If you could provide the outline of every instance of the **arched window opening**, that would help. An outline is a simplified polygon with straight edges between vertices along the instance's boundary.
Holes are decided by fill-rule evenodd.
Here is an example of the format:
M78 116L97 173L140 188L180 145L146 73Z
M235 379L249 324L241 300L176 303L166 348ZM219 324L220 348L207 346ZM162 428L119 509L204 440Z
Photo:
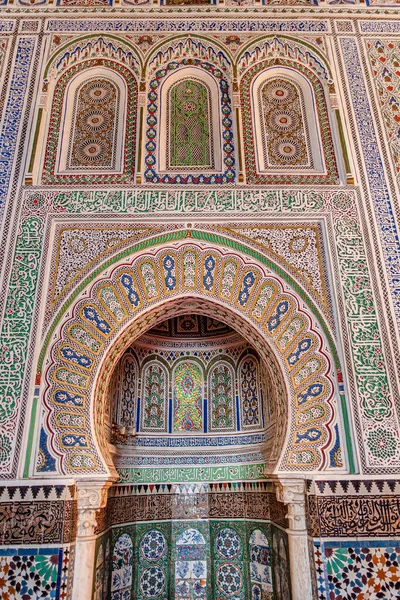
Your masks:
M214 367L210 371L208 384L210 409L209 414L209 431L234 431L236 427L235 385L234 375L232 367L227 363L219 360Z
M262 423L261 405L260 398L260 379L258 359L251 355L247 355L242 361L239 367L239 389L241 405L241 422L243 430L247 430L256 429L260 427Z
M133 179L136 160L136 124L138 87L135 75L130 69L111 60L99 59L96 63L92 61L80 64L78 74L76 69L69 69L56 81L52 97L52 105L48 123L48 128L42 167L42 184L119 184Z
M324 84L312 70L296 64L279 65L267 61L263 64L258 64L248 69L241 79L241 89L244 149L247 183L279 185L294 184L339 184L340 180L333 136L335 128L334 121L330 114L328 100L328 91Z
M170 63L165 70L165 75L150 82L150 89L146 135L145 178L148 183L168 183L215 184L233 182L235 177L234 138L231 101L228 81L224 77L222 71L206 64L176 68L175 63Z
M64 129L60 138L58 173L76 173L117 172L122 169L122 163L123 129L125 121L125 89L121 79L110 71L105 69L101 70L91 77L81 75L72 81L67 89L63 114Z
M156 360L145 365L142 375L142 389L143 405L141 413L141 424L140 429L144 432L166 432L168 427L167 414L168 402L167 398L168 390L168 375L166 369Z
M74 106L74 112L75 118L71 128L65 167L65 171L80 171L84 170L91 171L103 169L116 170L117 164L118 105L120 101L120 94L118 86L109 79L104 77L92 79L83 84L75 91Z
M116 425L120 431L134 431L136 427L136 409L138 385L138 375L137 364L134 358L131 354L126 354L120 362L113 386L113 392L115 396L113 399L111 416L114 426Z
M255 78L253 86L254 98L256 102L253 106L253 119L255 130L255 139L258 168L260 173L266 172L316 173L325 171L322 144L318 121L317 107L314 92L310 83L305 77L293 69L277 67L265 71Z

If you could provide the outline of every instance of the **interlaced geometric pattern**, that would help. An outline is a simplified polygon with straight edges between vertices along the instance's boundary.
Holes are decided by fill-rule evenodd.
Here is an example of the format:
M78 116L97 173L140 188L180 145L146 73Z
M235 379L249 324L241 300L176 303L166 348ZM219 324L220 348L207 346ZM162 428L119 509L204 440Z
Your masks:
M167 148L168 148L167 168L182 167L200 167L213 168L214 164L211 140L212 129L211 124L210 91L204 83L194 79L186 79L174 85L168 93L168 110L169 120Z
M79 170L116 169L115 163L116 155L115 151L118 120L117 110L119 102L119 90L112 82L106 79L96 79L84 84L76 91L73 113L75 117L71 133L66 167L68 171L73 170Z
M301 89L292 82L281 78L276 78L266 83L260 88L259 97L262 113L262 128L264 163L265 167L276 168L313 167L309 144L309 138L304 110L304 101Z

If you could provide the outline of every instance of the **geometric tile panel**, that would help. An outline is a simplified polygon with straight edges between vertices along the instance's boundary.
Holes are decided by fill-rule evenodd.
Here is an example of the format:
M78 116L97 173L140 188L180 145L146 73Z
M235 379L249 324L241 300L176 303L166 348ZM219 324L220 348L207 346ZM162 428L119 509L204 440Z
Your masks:
M67 597L68 589L69 550L58 548L14 548L0 549L0 588L1 598L12 600L36 600L40 598L51 598L55 600L61 600Z
M339 545L335 542L325 543L322 547L322 555L317 562L324 562L324 576L327 594L320 596L321 600L356 600L377 599L394 600L400 596L400 547L384 541L375 542L365 541L364 543L344 542Z

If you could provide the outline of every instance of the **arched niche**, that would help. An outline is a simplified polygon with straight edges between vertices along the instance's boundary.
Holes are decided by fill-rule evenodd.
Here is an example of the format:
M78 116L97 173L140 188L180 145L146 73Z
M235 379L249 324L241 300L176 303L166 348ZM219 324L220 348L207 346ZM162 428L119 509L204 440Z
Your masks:
M326 173L317 109L315 94L310 82L302 73L290 67L276 66L262 71L252 82L252 112L254 127L257 163L257 170L261 173L278 173L286 171L292 173Z
M136 137L138 92L137 77L131 69L109 58L100 58L83 61L71 67L49 83L49 109L43 133L46 142L40 168L42 184L88 184L99 183L118 184L134 179L136 156Z
M283 185L290 184L340 184L340 179L333 135L334 123L329 110L329 96L326 82L319 77L313 69L293 59L276 58L257 62L245 70L240 80L241 108L247 183ZM292 148L288 154L290 160L270 161L266 149L271 121L275 114L266 113L262 101L262 92L264 87L270 85L274 78L281 83L280 91L285 98L285 84L287 97L290 88L297 98L297 114L292 105L286 116L291 123L299 122L292 130L303 131L303 139L304 153L296 154ZM285 125L276 137L275 141L284 155ZM264 122L266 116L268 122Z
M235 157L234 126L230 85L224 72L216 64L197 59L182 59L164 63L153 75L148 84L148 97L145 138L144 177L146 183L191 184L218 184L233 183L235 179ZM207 97L209 157L203 164L188 165L180 164L172 165L170 158L171 133L175 127L172 121L176 116L171 106L171 94L182 81L193 82L203 90Z
M47 412L47 424L50 432L52 451L56 454L60 471L73 474L104 473L113 469L105 433L105 416L108 410L110 377L119 359L134 340L156 324L170 317L191 312L218 318L238 331L252 344L266 366L271 390L279 390L280 397L273 401L274 411L273 452L265 459L270 470L314 472L322 469L343 468L343 464L332 464L330 450L338 441L335 437L336 425L342 426L335 381L339 364L322 317L314 315L300 297L298 287L293 287L264 265L261 260L223 246L184 239L172 245L167 243L120 259L88 285L66 313L61 309L50 345L43 374L42 396ZM233 268L235 285L225 285L227 264L231 281ZM77 365L85 355L85 368Z

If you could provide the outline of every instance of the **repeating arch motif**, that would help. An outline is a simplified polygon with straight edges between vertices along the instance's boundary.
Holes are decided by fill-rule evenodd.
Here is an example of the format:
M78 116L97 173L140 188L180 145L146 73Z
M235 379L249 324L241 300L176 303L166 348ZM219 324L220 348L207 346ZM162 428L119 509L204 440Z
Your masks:
M141 70L141 64L140 55L133 45L129 44L125 41L112 35L102 34L102 35L86 36L70 41L56 51L51 57L47 64L44 75L44 80L46 84L53 79L58 77L71 67L89 59L102 57L111 59L124 65L131 69L138 77Z
M287 392L291 398L289 432L286 448L281 458L280 468L294 470L323 468L327 464L329 447L332 442L332 428L337 419L332 359L326 349L323 335L291 291L275 276L255 261L249 265L240 254L204 244L195 244L189 240L169 247L151 251L120 263L104 279L92 285L83 298L77 301L66 322L62 324L49 354L50 363L45 375L46 386L44 398L49 414L48 419L53 448L61 458L64 472L91 472L104 469L97 447L92 436L79 429L61 431L57 425L58 419L72 411L87 418L88 423L93 410L89 398L96 393L95 434L104 454L108 452L101 435L103 425L104 403L107 396L108 378L124 348L143 332L179 309L187 297L199 313L207 309L207 300L218 303L221 317L229 324L238 319L236 325L256 348L267 364L279 363L277 370L285 373ZM91 361L88 369L72 365L57 353L66 340L81 359ZM237 276L229 301L221 293L227 259L235 266ZM184 274L188 255L195 257L198 266L189 278ZM106 369L103 365L100 378L97 382L97 365L109 347L110 351ZM166 254L170 257L168 272L154 267ZM112 291L112 305L103 300L101 292L105 285ZM85 337L74 338L70 332L85 328ZM164 290L166 285L172 300L166 304ZM98 350L97 356L93 351L93 340ZM243 295L244 282L247 290Z

